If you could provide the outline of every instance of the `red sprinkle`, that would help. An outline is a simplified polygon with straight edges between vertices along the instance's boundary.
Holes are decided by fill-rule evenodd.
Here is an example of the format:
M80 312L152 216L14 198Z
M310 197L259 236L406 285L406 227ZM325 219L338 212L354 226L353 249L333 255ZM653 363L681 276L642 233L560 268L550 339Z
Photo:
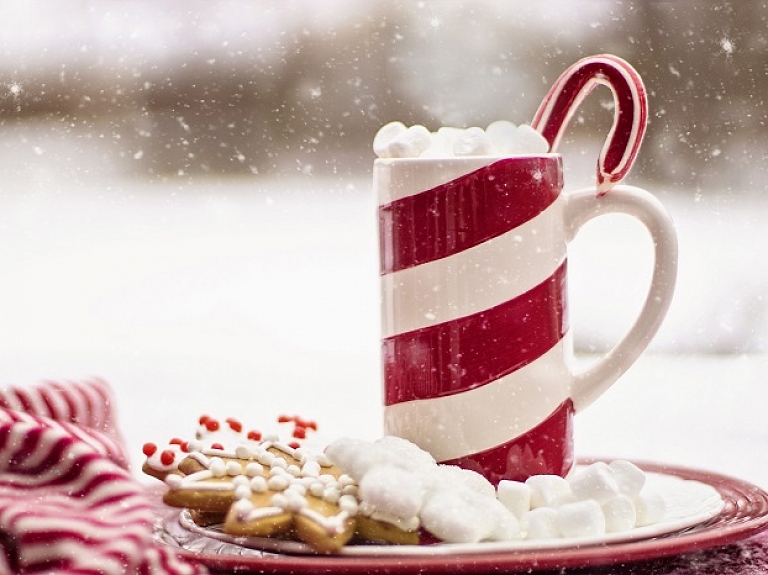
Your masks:
M204 425L207 421L211 419L210 416L206 415L201 415L199 419L199 423L200 425Z
M169 442L169 444L174 445L174 444L178 445L182 445L182 443L184 443L182 439L178 438L172 438Z
M222 444L220 443L214 443L211 445L211 449L224 450L224 448Z
M287 415L280 415L278 418L278 423L284 423L288 422L295 421L296 417L292 417Z
M247 439L256 441L260 441L262 438L262 434L260 431L254 430L250 430L247 435Z
M163 465L172 465L175 459L174 451L166 450L161 453L160 460Z
M243 427L241 422L236 419L232 418L227 418L226 421L231 429L236 432L241 432Z
M210 418L205 421L203 425L205 426L208 431L213 432L218 431L220 427L220 425L218 421L214 419Z
M299 442L292 442L287 445L293 449L297 449L301 446Z
M294 438L301 439L305 439L306 437L306 428L297 425L294 429L292 434Z
M310 420L305 420L299 417L298 416L295 420L296 425L302 427L317 430L317 422Z
M150 457L156 453L158 449L157 445L153 443L145 443L143 446L142 451L145 456Z
M181 451L185 453L189 453L189 446L188 442L185 441L180 444Z

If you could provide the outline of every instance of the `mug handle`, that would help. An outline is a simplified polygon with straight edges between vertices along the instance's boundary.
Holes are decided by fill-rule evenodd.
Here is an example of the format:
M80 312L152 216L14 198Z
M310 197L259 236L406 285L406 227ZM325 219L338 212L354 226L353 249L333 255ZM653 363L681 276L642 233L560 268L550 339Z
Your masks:
M638 219L648 230L654 243L655 255L653 272L650 287L644 304L635 322L623 338L603 357L583 372L575 374L570 394L576 413L589 405L615 382L638 358L648 345L660 326L672 300L677 273L678 247L674 225L666 210L657 198L641 188L625 185L615 185L609 194L596 195L594 188L576 191L565 195L564 218L568 243L572 241L579 230L586 222L598 216L610 213L623 213Z

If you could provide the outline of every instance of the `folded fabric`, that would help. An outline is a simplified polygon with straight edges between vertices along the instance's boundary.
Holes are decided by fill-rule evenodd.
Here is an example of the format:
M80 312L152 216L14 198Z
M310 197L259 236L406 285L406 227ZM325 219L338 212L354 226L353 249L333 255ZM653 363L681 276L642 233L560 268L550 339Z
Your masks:
M128 457L114 417L112 392L102 379L82 382L46 382L33 387L11 387L0 391L0 573L165 574L199 574L207 572L204 567L187 562L153 540L154 507L144 488L133 479L128 469Z

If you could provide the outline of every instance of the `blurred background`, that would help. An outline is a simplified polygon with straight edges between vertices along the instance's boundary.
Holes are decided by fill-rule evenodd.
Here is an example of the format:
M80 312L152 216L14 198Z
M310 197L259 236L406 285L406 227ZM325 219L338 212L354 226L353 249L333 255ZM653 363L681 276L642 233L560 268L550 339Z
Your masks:
M760 161L766 155L764 100L767 8L760 2L630 1L549 2L534 7L522 2L394 2L362 0L351 5L340 0L271 2L168 2L159 7L150 2L93 2L71 0L52 7L38 2L3 2L0 6L0 106L5 126L3 149L24 148L70 165L80 152L86 160L69 166L73 179L95 172L157 178L193 176L267 175L275 173L356 174L370 170L370 139L380 125L393 119L432 127L481 125L502 118L528 122L546 90L567 65L586 55L610 51L633 63L648 85L652 113L647 139L634 176L692 190L754 188L766 178ZM608 91L587 102L570 134L572 141L602 135L611 118ZM18 134L36 129L47 137L60 136L44 150L28 144Z
M380 126L394 119L431 128L482 126L499 119L527 123L562 70L583 56L610 51L630 61L645 80L650 102L649 129L629 182L653 190L670 210L680 235L680 275L675 303L650 351L605 398L583 416L579 451L688 463L736 473L768 484L768 472L749 450L768 434L761 422L767 334L766 189L768 178L765 90L768 85L768 7L760 1L477 1L291 0L279 2L65 0L57 3L0 1L0 357L2 382L12 383L98 374L114 384L129 441L138 456L141 442L182 434L204 410L251 420L288 410L326 416L332 432L378 433L378 291L375 203L371 190L372 138ZM649 243L640 225L618 217L588 224L571 247L572 316L577 350L586 361L608 348L629 326L644 297L652 263ZM581 107L562 144L568 189L593 184L596 157L613 118L611 92L601 87Z

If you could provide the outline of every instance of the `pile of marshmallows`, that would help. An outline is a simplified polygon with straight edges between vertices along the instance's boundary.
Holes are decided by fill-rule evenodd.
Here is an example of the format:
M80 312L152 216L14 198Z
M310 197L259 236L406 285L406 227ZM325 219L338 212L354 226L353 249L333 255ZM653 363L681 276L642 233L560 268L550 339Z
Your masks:
M631 530L636 527L657 523L665 517L666 505L661 495L644 488L646 477L643 471L628 461L600 462L581 468L566 479L556 475L537 475L524 482L501 481L497 488L477 473L454 466L437 464L432 456L408 441L394 437L385 437L372 443L353 439L340 439L326 447L326 455L346 473L358 482L361 511L407 529L423 527L433 535L448 543L472 543L490 541L592 537Z
M555 475L540 475L529 478L526 482L502 481L498 484L497 499L518 517L526 537L530 539L541 539L563 537L571 538L597 536L609 533L625 532L637 527L649 525L659 522L665 517L666 509L665 501L659 493L643 489L646 479L644 472L632 463L624 460L616 460L609 463L597 462L578 470L566 479Z
M528 125L522 124L518 126L509 121L501 120L492 123L484 130L479 127L460 128L450 127L440 127L437 132L431 132L421 124L407 127L401 122L390 122L379 129L373 140L373 149L378 158L436 158L478 156L488 156L503 157L521 154L534 154L547 153L550 146L541 134Z

